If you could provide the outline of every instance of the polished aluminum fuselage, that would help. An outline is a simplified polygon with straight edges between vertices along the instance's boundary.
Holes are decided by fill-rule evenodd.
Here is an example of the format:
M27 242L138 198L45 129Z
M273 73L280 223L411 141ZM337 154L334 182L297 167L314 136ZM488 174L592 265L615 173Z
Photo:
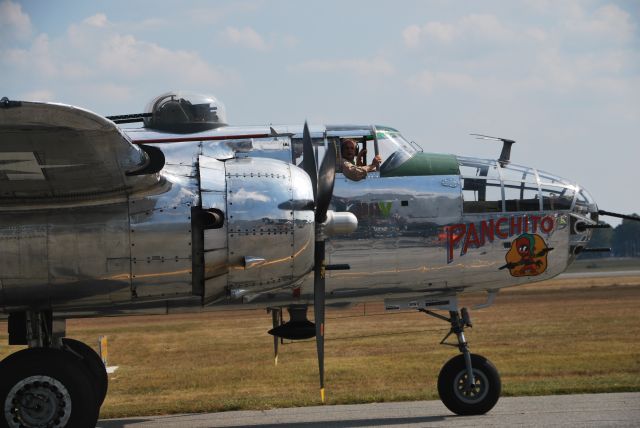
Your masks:
M267 136L269 128L239 131L235 129L215 130L216 139L185 138L141 130L129 130L131 139L160 148L167 159L158 185L123 197L69 200L0 209L0 312L8 313L32 308L50 309L64 317L166 312L254 305L279 305L311 301L314 232L313 211L296 204L313 199L308 176L293 164L295 132ZM491 290L548 279L562 272L573 259L573 246L589 239L590 233L578 233L572 225L578 215L569 209L510 212L463 213L463 176L443 175L382 177L371 172L366 180L354 182L337 173L331 209L355 213L359 224L356 233L332 237L327 244L327 264L349 264L350 270L327 271L327 303L428 295L452 295L468 291ZM517 235L533 226L534 219L550 218L543 234L550 251L547 269L541 275L514 277L503 267L507 250ZM451 234L452 225L472 225L478 228L491 224L492 233L461 252L462 241ZM194 221L194 209L219 209L226 216L222 227L206 229ZM328 134L321 128L315 128L315 137Z

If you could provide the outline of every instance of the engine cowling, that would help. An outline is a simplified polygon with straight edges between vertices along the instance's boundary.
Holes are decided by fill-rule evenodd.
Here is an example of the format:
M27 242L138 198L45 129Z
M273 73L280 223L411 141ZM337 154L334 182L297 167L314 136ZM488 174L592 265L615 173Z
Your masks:
M205 303L227 298L233 299L293 286L313 268L314 234L313 192L310 178L303 170L293 165L276 160L263 158L237 158L223 162L201 155L199 161L200 170L202 210L218 210L224 212L225 221L222 227L204 229L203 249L204 289Z
M165 302L186 299L203 296L205 303L223 300L233 300L296 285L313 267L315 229L311 180L302 169L281 161L264 158L235 158L223 162L207 156L199 156L199 177L172 175L150 194L134 195L127 200L92 206L77 206L4 213L0 213L0 249L2 253L0 280L0 311L18 311L28 307L50 308L56 311L64 310L107 313L115 310L112 305L144 304L156 302L163 311Z

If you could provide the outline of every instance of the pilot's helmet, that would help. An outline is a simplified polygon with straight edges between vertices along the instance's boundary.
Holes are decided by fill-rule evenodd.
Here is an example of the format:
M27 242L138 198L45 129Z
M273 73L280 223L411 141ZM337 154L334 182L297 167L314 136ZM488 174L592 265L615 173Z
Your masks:
M152 115L144 119L146 127L163 131L183 133L196 132L212 129L227 125L226 111L224 105L214 97L185 91L172 91L161 95L153 99L146 108L146 112Z

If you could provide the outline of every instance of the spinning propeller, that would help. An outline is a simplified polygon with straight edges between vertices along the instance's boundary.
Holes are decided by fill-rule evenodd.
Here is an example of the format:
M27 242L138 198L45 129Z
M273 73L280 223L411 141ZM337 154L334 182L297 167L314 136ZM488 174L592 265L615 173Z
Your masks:
M307 123L305 123L303 133L303 156L302 169L310 176L314 199L315 240L314 253L314 319L315 323L311 323L306 317L307 305L289 305L290 321L282 325L281 309L271 308L274 328L268 332L274 336L274 347L275 361L277 365L278 345L278 338L284 338L294 340L310 338L315 336L316 340L319 369L321 400L325 403L324 380L324 335L325 313L325 270L337 270L350 269L347 264L325 265L325 241L330 235L350 233L357 229L357 218L351 212L336 212L328 210L333 192L335 178L337 155L337 148L335 142L330 143L318 172L312 141Z
M337 151L335 143L330 145L321 165L319 173L316 168L316 162L312 142L307 123L305 122L303 133L303 168L311 178L313 188L315 204L315 222L316 226L314 268L314 317L320 381L320 387L321 401L325 403L324 376L324 334L325 312L325 237L322 225L327 219L327 212L332 195L335 179L335 170Z

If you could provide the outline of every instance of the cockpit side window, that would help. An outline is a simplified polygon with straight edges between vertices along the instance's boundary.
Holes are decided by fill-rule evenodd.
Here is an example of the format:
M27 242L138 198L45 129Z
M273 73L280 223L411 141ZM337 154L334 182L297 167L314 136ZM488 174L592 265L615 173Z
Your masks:
M338 150L338 163L340 164L343 159L343 152L345 141L349 140L356 143L354 159L361 150L366 150L366 154L362 161L366 164L368 160L372 159L375 154L373 153L374 149L373 144L368 144L366 137L347 137L345 138L334 138L335 143L336 142Z
M463 200L463 212L470 213L502 212L502 188L497 167L494 161L465 158L458 157L461 175Z
M359 126L357 125L327 125L326 130L326 135L328 139L335 138L340 152L342 144L345 139L355 139L358 143L358 151L366 148L366 159L363 159L363 163L367 165L374 163L374 157L379 156L380 166L376 168L381 174L385 166L393 170L409 159L421 149L414 143L407 141L398 130L389 127L376 125Z

